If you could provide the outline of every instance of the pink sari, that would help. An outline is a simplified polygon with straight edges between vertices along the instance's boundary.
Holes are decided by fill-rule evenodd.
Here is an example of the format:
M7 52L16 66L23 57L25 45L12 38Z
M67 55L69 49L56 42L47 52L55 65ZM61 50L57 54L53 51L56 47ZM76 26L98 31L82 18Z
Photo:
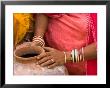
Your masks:
M97 14L93 13L89 14L90 13L75 13L67 14L63 13L65 14L45 14L50 17L49 22L48 29L45 35L45 40L48 46L49 46L62 51L71 51L71 50L76 48L79 49L82 47L88 46L87 45L97 41ZM65 64L65 65L67 68L70 75L96 75L97 73L97 60L89 60L91 61L87 61L78 63L70 63L70 62Z

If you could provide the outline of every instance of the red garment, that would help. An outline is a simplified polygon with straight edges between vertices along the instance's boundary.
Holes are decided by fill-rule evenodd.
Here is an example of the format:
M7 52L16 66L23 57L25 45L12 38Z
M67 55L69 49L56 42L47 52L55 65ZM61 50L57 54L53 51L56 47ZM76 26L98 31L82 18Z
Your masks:
M56 13L58 14L47 14L45 15L49 16L49 20L48 29L45 35L45 39L47 44L51 47L55 48L62 51L70 51L76 48L79 49L82 47L88 46L87 45L97 41L97 14L95 13L90 13L92 14L86 13L77 13L69 14L71 13L65 14L66 13L60 14ZM85 74L90 75L96 75L97 73L97 61L95 60L89 60L91 61L76 63L68 63L64 65L67 67L67 68L70 75L81 75Z

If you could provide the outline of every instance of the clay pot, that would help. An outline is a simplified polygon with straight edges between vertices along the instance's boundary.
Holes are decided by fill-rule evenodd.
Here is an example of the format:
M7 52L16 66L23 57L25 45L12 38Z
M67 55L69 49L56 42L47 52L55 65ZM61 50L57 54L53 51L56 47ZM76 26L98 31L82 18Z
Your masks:
M37 56L45 52L43 48L39 46L31 46L31 43L30 42L26 42L26 43L20 45L15 49L14 53L14 57L16 60L17 61L21 63L25 63L23 64L27 63L36 62L37 60Z

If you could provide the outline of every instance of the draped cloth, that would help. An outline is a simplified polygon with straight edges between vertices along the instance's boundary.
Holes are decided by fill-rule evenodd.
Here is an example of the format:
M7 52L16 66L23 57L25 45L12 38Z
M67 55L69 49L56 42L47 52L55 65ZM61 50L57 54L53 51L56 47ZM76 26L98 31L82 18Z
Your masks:
M79 49L82 47L84 47L94 42L97 46L96 40L97 42L97 14L95 13L64 13L60 14L58 13L54 14L55 13L51 14L44 14L46 15L50 18L49 19L48 29L45 35L45 40L47 45L56 49L63 51L70 51L76 48ZM65 64L65 65L67 68L70 75L96 75L97 73L97 60L95 59L96 60L91 60L78 63L70 63L70 62Z
M32 31L33 31L33 22L34 24L33 14L29 13L14 13L13 16L13 20L14 24L13 22L14 26L13 24L14 28L14 46L15 46L21 42L23 42L23 40L25 37L26 35L27 37L27 32Z

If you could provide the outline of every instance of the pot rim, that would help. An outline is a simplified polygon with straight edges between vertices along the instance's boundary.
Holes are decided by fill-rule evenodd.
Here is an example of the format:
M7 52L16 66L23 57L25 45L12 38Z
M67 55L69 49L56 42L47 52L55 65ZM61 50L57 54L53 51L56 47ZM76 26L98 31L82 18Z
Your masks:
M16 47L16 50L14 52L14 57L18 62L18 60L23 61L29 61L38 60L36 59L37 57L38 56L28 57L24 58L26 57L21 57L16 55L17 50L23 49L24 48L28 46L23 46L25 47L19 48L17 49ZM40 48L41 52L40 54L44 53L46 51L40 46L29 46L27 47L32 47L31 50L33 48L36 52L38 51L34 48Z

